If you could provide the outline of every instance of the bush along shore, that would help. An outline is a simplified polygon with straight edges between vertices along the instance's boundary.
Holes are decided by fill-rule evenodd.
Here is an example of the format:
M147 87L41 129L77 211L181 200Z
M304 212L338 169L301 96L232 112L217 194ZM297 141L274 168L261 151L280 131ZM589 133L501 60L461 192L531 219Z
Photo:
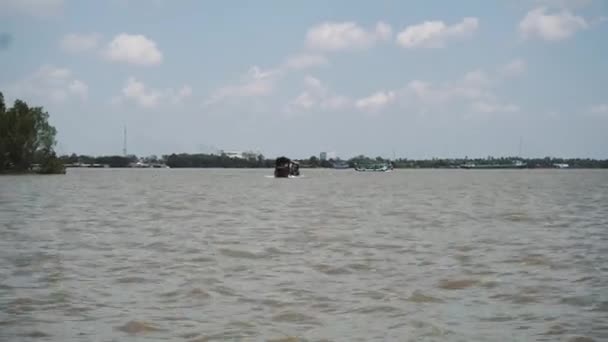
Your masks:
M57 129L48 123L49 115L42 107L31 107L24 101L16 100L11 108L6 107L3 95L0 91L0 174L25 174L29 173L48 174L65 174L65 168L62 162L56 155L54 148L56 144Z

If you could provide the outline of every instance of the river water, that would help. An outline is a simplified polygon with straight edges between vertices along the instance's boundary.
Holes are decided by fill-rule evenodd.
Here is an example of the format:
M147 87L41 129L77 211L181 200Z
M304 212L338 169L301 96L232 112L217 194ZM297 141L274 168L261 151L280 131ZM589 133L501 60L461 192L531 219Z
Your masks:
M300 179L272 179L272 170L134 169L69 169L66 176L8 176L0 178L0 341L417 341L608 341L608 170L397 170L391 173L358 173L351 170L304 170Z

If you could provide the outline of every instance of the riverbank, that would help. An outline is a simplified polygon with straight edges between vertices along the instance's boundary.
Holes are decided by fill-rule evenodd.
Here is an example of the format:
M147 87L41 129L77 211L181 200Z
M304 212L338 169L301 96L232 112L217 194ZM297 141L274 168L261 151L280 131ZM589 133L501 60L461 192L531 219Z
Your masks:
M312 156L308 158L291 158L299 162L301 168L331 168L342 169L375 164L391 163L394 169L415 169L419 168L442 169L475 168L507 168L511 165L515 168L532 169L566 168L585 169L608 168L608 159L604 160L585 158L553 158L549 157L541 158L495 157L481 158L450 158L410 159L406 158L390 159L379 157L373 158L361 155L346 159L337 158L325 160ZM199 154L175 153L171 155L140 157L134 155L122 156L109 156L65 155L58 158L68 167L94 167L98 168L107 167L159 167L182 168L274 168L275 159L266 157L260 154L244 158L234 157L223 154Z

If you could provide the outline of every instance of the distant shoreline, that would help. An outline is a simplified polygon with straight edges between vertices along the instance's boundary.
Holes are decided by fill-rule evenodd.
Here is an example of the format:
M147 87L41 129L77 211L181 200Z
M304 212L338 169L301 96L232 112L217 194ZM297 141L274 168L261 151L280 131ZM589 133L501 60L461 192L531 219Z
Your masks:
M393 170L458 170L474 172L477 171L500 171L511 170L515 171L532 170L560 170L564 171L569 170L604 170L608 169L604 167L588 167L566 168L562 169L549 167L537 167L515 168L488 168L470 169L454 167L398 167ZM185 170L248 170L270 170L275 169L272 167L217 167L184 167L162 168L146 168L124 167L66 167L66 169L106 170L174 170L178 169ZM301 169L310 170L326 170L345 171L354 170L354 168L339 169L335 168L311 167L304 167ZM20 175L18 172L13 174L0 174L1 175ZM25 173L28 174L38 174L34 172Z
M325 159L323 153L320 157L312 156L308 158L291 159L298 162L302 169L319 168L352 169L356 167L365 168L381 165L390 164L393 169L462 169L547 169L551 168L562 169L570 168L575 169L593 169L608 168L608 159L604 160L585 158L522 158L518 157L458 158L409 159L405 158L393 159L378 157L373 158L361 155L344 160L339 158L331 159ZM247 168L251 169L260 168L275 168L275 159L266 157L260 154L250 153L242 153L236 156L228 154L200 154L175 153L171 155L140 157L134 155L120 156L116 155L108 156L64 155L59 158L66 167L109 168L228 168L232 169Z

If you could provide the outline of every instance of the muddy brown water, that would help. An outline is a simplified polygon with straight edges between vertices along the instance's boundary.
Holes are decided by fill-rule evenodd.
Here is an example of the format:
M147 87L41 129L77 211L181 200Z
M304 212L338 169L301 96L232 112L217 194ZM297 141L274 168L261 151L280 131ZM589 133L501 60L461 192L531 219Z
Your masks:
M0 176L0 341L138 341L142 340L209 341L608 341L608 171L598 170L397 170L391 173L358 173L351 170L304 170L300 179L272 179L272 170L155 169L151 170L71 169L64 176Z

